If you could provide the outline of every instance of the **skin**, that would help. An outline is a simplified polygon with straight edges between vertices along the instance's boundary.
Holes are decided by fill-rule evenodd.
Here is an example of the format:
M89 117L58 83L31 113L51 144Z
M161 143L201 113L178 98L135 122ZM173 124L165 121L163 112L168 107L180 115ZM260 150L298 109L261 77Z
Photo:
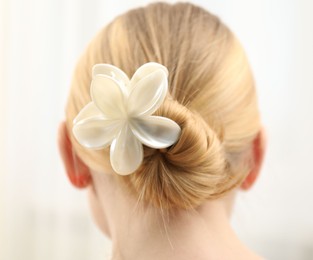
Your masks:
M112 240L112 259L117 260L127 259L146 260L177 259L181 260L200 259L217 259L221 260L238 259L242 260L249 259L262 259L246 247L237 237L230 224L231 212L238 189L248 190L252 187L260 173L265 151L265 132L263 128L255 139L253 145L253 154L254 166L240 187L230 192L223 197L215 200L208 200L195 210L178 210L174 216L162 216L161 211L148 206L144 209L138 208L137 201L125 192L114 177L113 169L108 169L105 173L92 171L72 152L72 148L64 121L60 126L58 139L60 151L68 177L72 184L79 188L86 187L88 190L90 206L96 223L103 233Z

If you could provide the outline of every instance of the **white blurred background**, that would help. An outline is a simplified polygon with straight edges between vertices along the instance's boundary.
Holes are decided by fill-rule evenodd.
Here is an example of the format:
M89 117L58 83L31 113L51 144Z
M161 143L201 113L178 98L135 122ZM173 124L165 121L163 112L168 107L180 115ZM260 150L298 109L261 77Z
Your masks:
M56 142L57 126L64 116L64 107L74 66L78 57L96 32L117 15L131 8L147 4L153 1L55 0L0 0L0 177L0 260L88 260L110 259L110 243L95 227L90 216L85 192L74 189L67 180L58 153ZM307 0L227 0L221 1L199 0L192 2L200 5L219 16L241 40L249 57L254 72L258 90L263 121L268 133L268 150L263 171L257 183L250 192L239 194L232 222L240 238L253 249L268 259L299 260L313 260L313 118L313 1Z

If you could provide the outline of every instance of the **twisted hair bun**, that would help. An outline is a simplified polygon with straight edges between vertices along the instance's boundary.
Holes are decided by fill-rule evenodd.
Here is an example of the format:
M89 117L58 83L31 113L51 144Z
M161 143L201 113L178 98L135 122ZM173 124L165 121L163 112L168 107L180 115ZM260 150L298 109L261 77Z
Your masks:
M175 121L180 125L182 130L180 138L177 143L168 149L156 150L145 147L145 159L143 164L135 173L128 176L121 177L137 194L141 194L141 199L148 201L158 207L167 208L193 208L201 204L204 200L218 197L230 188L226 183L229 183L229 168L222 145L217 133L211 128L207 124L199 114L191 111L176 101L167 100L155 114L167 117Z

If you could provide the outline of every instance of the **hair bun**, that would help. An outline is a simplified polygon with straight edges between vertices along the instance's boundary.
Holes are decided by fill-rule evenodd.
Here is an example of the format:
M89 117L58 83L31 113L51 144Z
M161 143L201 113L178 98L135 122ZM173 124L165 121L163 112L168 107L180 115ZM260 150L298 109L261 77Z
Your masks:
M191 111L184 106L175 101L167 99L155 114L168 117L176 122L180 125L182 130L180 138L177 143L165 150L155 150L145 147L145 158L144 162L138 171L126 178L128 183L140 196L143 201L148 201L159 207L168 208L193 208L197 206L207 199L217 197L225 192L225 184L229 179L228 169L222 145L216 133L208 126L200 115Z

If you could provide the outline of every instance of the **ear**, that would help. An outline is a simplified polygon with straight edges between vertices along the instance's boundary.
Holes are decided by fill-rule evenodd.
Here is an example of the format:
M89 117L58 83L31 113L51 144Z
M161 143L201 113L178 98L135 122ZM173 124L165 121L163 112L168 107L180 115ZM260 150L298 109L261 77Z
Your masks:
M85 188L90 184L91 180L91 176L89 168L81 160L72 149L72 144L68 134L67 128L65 122L62 122L59 127L58 136L58 141L59 149L65 168L68 177L70 181L75 187L80 188Z
M255 182L259 175L261 170L261 166L262 166L266 148L266 139L265 130L263 126L260 131L254 140L252 150L252 168L250 172L246 178L243 182L240 187L243 190L247 190L251 188Z

